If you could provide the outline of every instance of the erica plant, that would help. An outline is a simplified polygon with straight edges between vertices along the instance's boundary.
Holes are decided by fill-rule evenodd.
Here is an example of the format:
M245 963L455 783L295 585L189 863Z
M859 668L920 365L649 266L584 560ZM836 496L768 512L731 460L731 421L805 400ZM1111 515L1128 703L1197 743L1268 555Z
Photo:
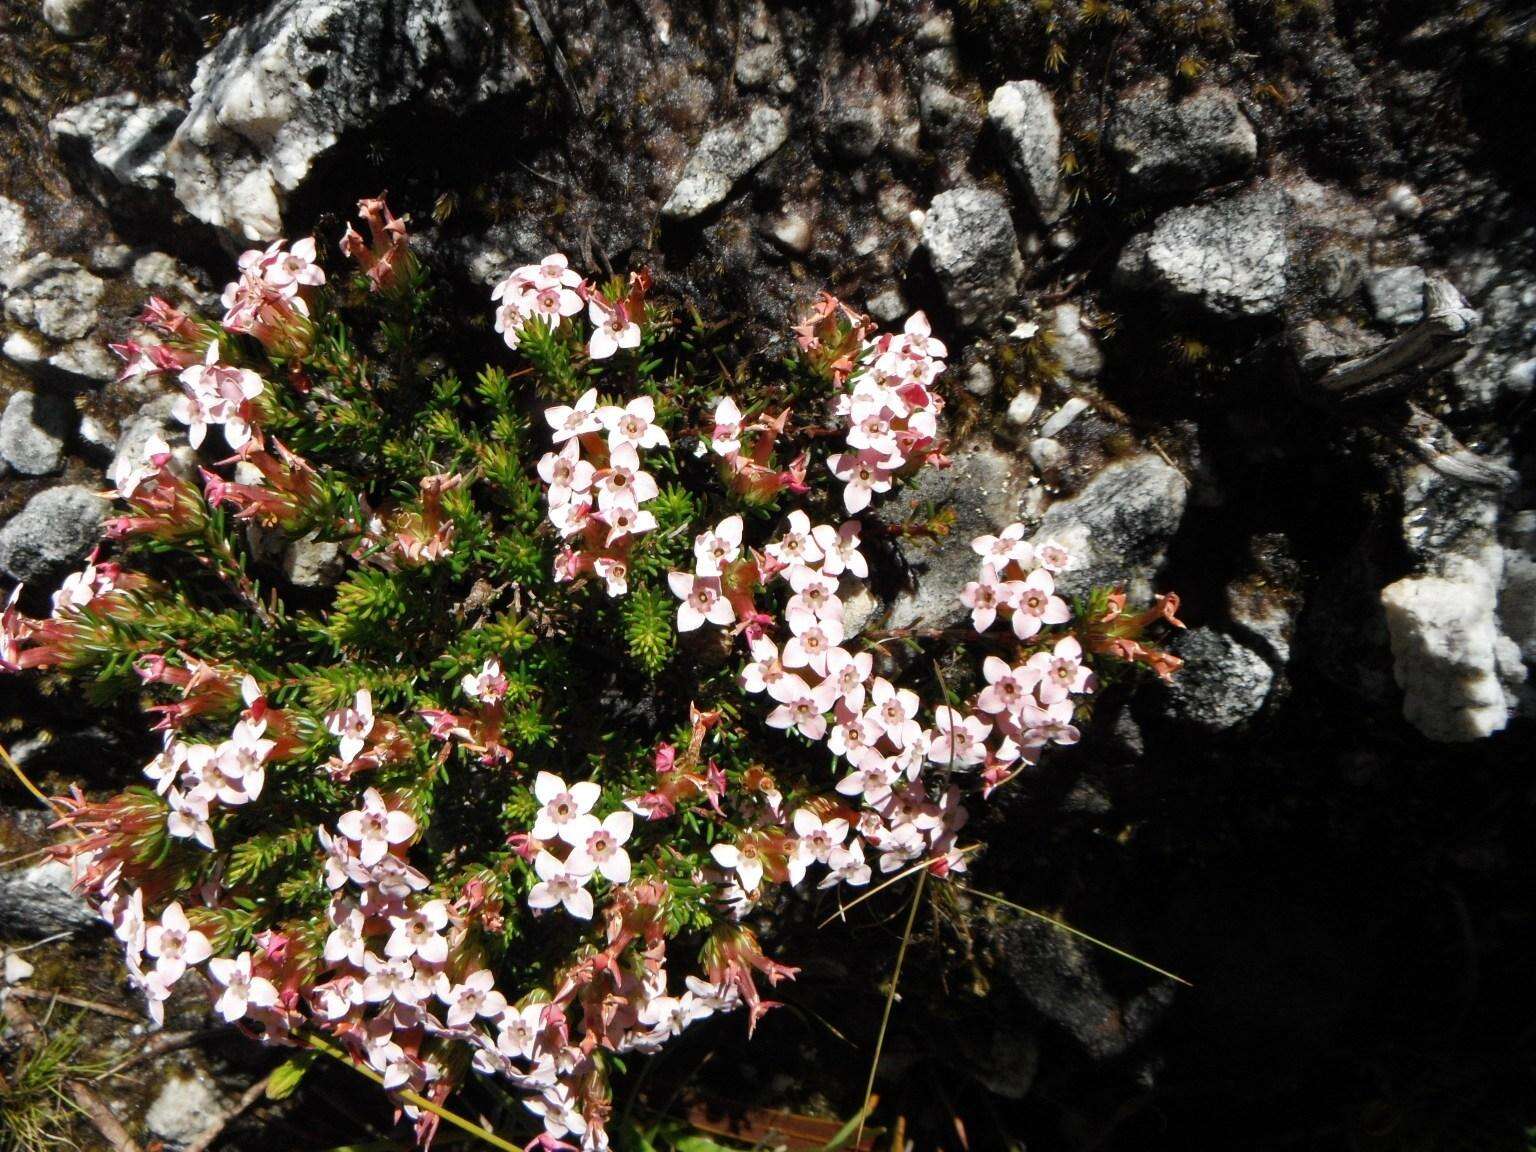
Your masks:
M204 983L219 1015L265 1043L328 1047L370 1067L430 1136L439 1105L472 1069L511 1081L544 1127L536 1142L605 1148L614 1055L653 1051L702 1017L741 1010L749 1029L771 1005L763 990L796 974L747 928L809 888L862 887L880 875L924 867L935 883L968 867L967 804L1008 782L1054 746L1073 744L1106 665L1140 661L1169 676L1177 665L1147 635L1174 618L1174 597L1134 614L1112 588L1068 602L1054 585L1073 557L1016 525L976 540L969 629L874 633L848 609L848 595L891 555L896 528L856 517L919 469L945 466L940 378L947 352L920 312L892 333L827 295L795 330L798 355L753 374L721 371L721 331L657 291L643 270L595 283L555 254L513 272L492 294L505 355L468 382L455 371L463 337L442 316L402 220L373 199L339 243L351 272L323 271L313 239L245 253L216 323L152 300L143 318L159 341L117 347L129 374L172 376L183 390L174 413L202 458L159 439L112 477L120 506L97 556L58 590L48 617L22 615L18 588L4 611L0 668L75 679L99 695L140 697L164 742L139 784L102 798L63 797L61 854L114 930L152 1016L183 981ZM908 658L915 647L974 647L973 680L943 689ZM330 587L294 587L276 560L298 546L325 549L341 567Z

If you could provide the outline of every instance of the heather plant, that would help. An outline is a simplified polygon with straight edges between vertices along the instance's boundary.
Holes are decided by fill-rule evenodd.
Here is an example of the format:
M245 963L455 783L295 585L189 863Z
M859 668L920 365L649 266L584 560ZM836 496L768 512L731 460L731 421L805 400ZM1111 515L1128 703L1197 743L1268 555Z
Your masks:
M128 972L157 1019L175 986L205 985L219 1016L266 1043L325 1049L370 1070L429 1138L449 1094L472 1070L509 1080L544 1127L536 1145L606 1147L612 1070L711 1015L741 1011L748 1031L772 1005L764 991L797 974L752 931L811 888L853 890L910 871L940 883L968 869L967 807L1078 737L1102 679L1140 661L1166 677L1177 667L1149 635L1176 621L1173 596L1135 613L1112 587L1067 600L1055 586L1073 557L1016 524L976 540L969 627L875 632L851 610L849 595L893 558L900 536L941 527L865 516L874 502L922 468L945 467L940 378L948 351L920 312L893 333L825 294L794 332L797 353L779 364L728 355L735 334L657 289L645 271L590 281L556 254L511 272L490 301L506 353L469 380L460 375L461 343L399 218L379 199L360 204L367 237L349 228L339 244L349 272L324 271L313 238L244 253L215 323L152 299L143 318L157 339L118 346L127 374L173 377L182 389L174 411L199 457L155 439L111 476L119 506L100 550L54 594L52 614L33 619L13 592L0 628L0 668L68 678L98 698L140 698L163 744L137 784L107 797L61 797L62 855L123 944ZM294 587L273 559L298 546L335 546L344 568L331 588ZM927 656L974 653L947 684Z

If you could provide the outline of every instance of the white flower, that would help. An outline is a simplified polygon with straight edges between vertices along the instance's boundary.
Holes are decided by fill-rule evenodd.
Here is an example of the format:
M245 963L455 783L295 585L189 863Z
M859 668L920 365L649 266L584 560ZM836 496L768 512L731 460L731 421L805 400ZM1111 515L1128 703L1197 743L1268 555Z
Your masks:
M605 406L597 411L597 417L608 433L608 444L611 449L627 444L638 450L666 447L670 443L666 432L655 423L655 404L650 396L642 396L631 400L625 407Z
M413 965L406 959L384 959L367 952L364 956L364 964L367 974L362 986L362 995L365 1002L376 1003L391 999L401 1004L416 1005L426 996L429 990L423 986Z
M829 888L841 882L854 886L862 886L871 880L871 870L866 861L862 841L856 838L847 845L834 847L828 857L829 872L818 884L818 888Z
M447 939L440 934L448 922L447 906L442 900L431 900L407 915L388 917L394 929L385 947L386 955L397 960L415 957L428 964L440 964L446 962L448 951Z
M535 840L548 841L558 838L574 846L579 845L597 822L588 816L601 794L599 786L591 781L579 782L568 787L562 778L542 770L536 777L533 792L541 806L530 833Z
M487 659L478 673L464 675L461 685L466 696L477 701L488 702L498 701L505 696L508 686L499 663L496 659Z
M503 1015L496 1043L497 1050L505 1056L533 1060L540 1036L544 1029L544 1012L546 1005L534 1002L519 1009L510 1009Z
M344 961L358 967L362 966L366 949L364 933L367 918L358 908L350 907L343 919L334 921L335 926L327 937L324 947L323 957L327 964L338 964Z
M633 349L640 345L642 338L641 328L630 318L623 304L607 304L594 297L589 300L589 318L594 326L587 352L592 360L611 358L619 349Z
M749 836L736 844L716 843L711 848L711 855L721 867L736 872L742 886L748 893L756 891L765 873L760 844Z
M418 826L415 819L401 810L387 808L380 793L376 789L370 788L365 791L363 807L343 814L337 821L337 828L341 834L359 845L359 859L364 866L372 866L378 863L388 854L390 846L407 842L414 836Z
M620 884L629 882L632 862L623 846L630 838L633 828L633 814L628 811L619 811L610 814L588 831L585 839L576 844L570 863L575 870L590 872L594 870L613 883Z
M601 426L596 416L597 398L597 388L591 388L580 397L574 406L556 405L545 410L545 418L553 430L553 441L558 444L584 434L601 431Z
M712 530L699 534L695 539L696 575L704 577L718 577L723 576L724 568L741 555L744 522L740 515L733 515L723 520Z
M740 451L742 428L742 414L732 397L726 396L719 401L715 409L709 447L718 455L729 456Z
M215 1005L215 1009L226 1022L233 1022L246 1016L250 1008L271 1008L279 1002L277 988L268 979L252 975L252 956L247 950L233 960L222 957L214 957L208 961L208 971L212 979L224 987Z
M340 758L344 764L350 764L362 750L375 722L370 691L366 689L359 689L356 694L354 704L328 713L325 720L327 730L339 738Z
M822 550L814 540L809 519L805 512L797 509L789 513L786 530L776 542L769 544L765 550L768 554L789 568L817 562L822 559Z
M445 1019L449 1027L458 1027L469 1024L478 1016L493 1019L499 1018L507 1009L507 1000L494 987L494 976L491 971L482 969L467 975L461 984L450 985L445 975L439 978L439 998L448 1006Z
M788 863L791 884L798 884L811 863L826 863L832 851L844 842L849 830L848 820L840 818L824 821L809 808L799 808L792 814L792 825L796 835L795 850Z
M562 862L547 851L540 850L534 861L535 872L541 880L530 890L527 900L529 907L540 910L562 905L569 914L579 919L586 920L591 918L594 908L592 895L585 888L591 873L576 870L576 866L582 863L573 852L571 861Z
M171 810L167 818L167 831L174 838L192 838L210 850L214 848L214 840L209 820L208 799L193 793L185 794L172 790L166 794Z
M720 578L714 577L697 577L691 574L673 571L668 574L668 585L681 602L677 615L677 627L680 632L695 630L707 621L722 627L734 623L735 613L729 601L722 595Z
M189 965L199 964L211 957L212 949L206 935L192 928L179 902L172 902L162 911L160 923L147 929L144 950L151 956L156 958L155 972L166 987L178 981Z

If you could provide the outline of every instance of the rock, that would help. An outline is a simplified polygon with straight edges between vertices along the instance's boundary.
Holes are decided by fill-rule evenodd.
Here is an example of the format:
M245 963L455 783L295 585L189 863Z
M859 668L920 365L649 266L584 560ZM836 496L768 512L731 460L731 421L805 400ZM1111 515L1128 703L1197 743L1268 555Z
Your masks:
M927 627L948 627L966 617L968 611L958 600L964 585L976 579L977 557L968 544L975 536L994 532L1018 519L1020 501L1028 478L1013 458L981 441L971 441L952 452L953 465L947 469L926 468L879 507L878 518L889 524L901 523L924 509L950 509L955 515L947 535L935 538L903 537L899 546L903 560L915 579L915 587L904 589L895 598L886 627L902 628L920 621Z
M685 220L696 218L725 200L735 183L776 152L788 140L788 118L776 108L758 104L745 119L706 132L686 162L680 180L662 207L662 214L670 219Z
M3 971L3 979L5 984L12 985L23 982L30 978L35 972L35 967L17 952L7 951L4 956Z
M1158 218L1152 230L1128 242L1116 269L1116 279L1123 287L1162 294L1174 301L1197 305L1218 319L1261 317L1275 312L1283 301L1287 283L1288 240L1286 233L1287 203L1280 191L1264 188L1206 205L1173 209Z
M990 367L983 361L977 361L966 368L962 375L962 383L967 392L974 396L983 397L990 395L996 386L995 376Z
M174 258L165 252L148 252L134 260L131 272L132 281L141 287L164 293L168 291L186 298L195 300L199 295L198 287Z
M1011 400L1005 412L1005 418L1008 424L1015 428L1023 428L1035 414L1040 400L1040 392L1024 387Z
M94 329L98 320L97 309L105 289L103 281L73 261L42 254L0 273L0 284L6 289L5 314L12 322L34 328L51 340L66 341L84 337Z
M119 185L151 191L169 187L170 177L166 170L165 149L185 116L185 107L173 101L142 102L136 93L127 92L94 99L65 110L50 121L49 130L64 154L88 160Z
M90 254L89 265L92 271L113 275L127 270L133 259L133 249L128 245L120 243L109 243L96 246Z
M228 1106L222 1094L205 1073L198 1072L191 1075L175 1075L166 1080L144 1116L145 1125L151 1133L171 1145L181 1148L190 1145L222 1116Z
M48 366L70 382L88 385L110 383L116 379L122 366L122 362L114 358L97 339L88 338L71 342L48 358Z
M1502 730L1508 722L1509 704L1501 679L1498 652L1500 636L1495 620L1493 599L1480 581L1415 575L1395 582L1382 591L1396 679L1404 693L1403 716L1430 739L1442 741L1472 741Z
M47 357L47 349L39 339L27 332L17 331L8 335L0 348L0 352L14 364L25 370L31 370L42 364Z
M1368 333L1358 324L1347 317L1340 316L1324 320L1310 318L1288 331L1289 344L1302 372L1309 377L1316 377L1338 362L1362 356L1380 346L1382 341Z
M827 118L825 136L829 148L839 159L854 163L868 159L880 146L886 135L886 119L883 109L877 102L838 102Z
M767 226L767 234L777 245L786 251L795 255L804 255L812 247L812 224L803 212L791 211L770 221Z
M167 394L155 398L142 406L120 429L116 450L108 470L108 477L122 474L143 460L145 448L151 438L158 436L172 447L171 469L178 474L190 476L195 474L196 456L185 440L185 427L172 417L171 412L176 396Z
M847 16L847 27L852 31L859 31L871 25L879 15L883 6L883 0L846 0Z
M1052 96L1044 86L1033 80L1008 82L995 90L988 104L988 120L1001 141L1006 159L1013 174L1023 188L1041 221L1049 226L1062 218L1069 206L1068 193L1061 177L1061 133Z
M30 252L34 243L32 228L22 207L11 199L0 196L0 267L7 268L22 261Z
M1009 983L1040 1014L1067 1033L1092 1060L1109 1060L1121 1055L1148 1031L1172 1001L1173 982L1164 980L1125 1000L1114 992L1102 974L1093 947L1053 926L1020 915L998 912L991 949L996 954Z
M867 301L867 310L873 318L885 324L894 324L908 315L908 306L900 291L895 288L888 288Z
M44 476L59 470L62 464L64 447L76 418L74 407L67 397L50 392L21 391L12 395L0 418L0 457L18 473L29 476Z
M1067 457L1067 451L1058 440L1042 436L1031 440L1026 448L1029 459L1039 472L1047 472L1061 465Z
M1071 593L1085 592L1096 585L1126 584L1131 602L1149 602L1153 591L1151 582L1181 524L1186 502L1186 486L1183 476L1156 454L1144 453L1111 462L1070 498L1058 500L1048 507L1032 537L1036 544L1054 540L1069 549L1071 564L1057 579L1058 586Z
M917 49L924 51L932 49L953 46L955 42L954 19L948 12L939 12L925 21L919 28L914 38L914 44Z
M1214 732L1225 731L1251 718L1262 708L1274 683L1274 671L1264 658L1226 633L1202 626L1175 635L1168 647L1186 663L1166 689L1172 713L1179 719Z
M1081 307L1075 303L1063 302L1050 311L1047 328L1051 335L1051 352L1068 381L1093 382L1101 374L1104 361L1095 336L1084 322Z
M971 103L940 83L925 83L919 93L919 116L923 127L932 139L940 143L947 142L958 129L970 126L974 113Z
M48 489L34 495L20 511L0 528L0 569L16 580L31 583L44 582L83 560L100 538L101 523L108 511L108 502L89 488L76 485L66 485Z
M1399 266L1374 269L1365 278L1366 292L1375 320L1388 326L1401 327L1416 323L1423 318L1426 275L1423 269L1417 266Z
M0 924L4 924L6 933L36 938L88 928L98 923L96 914L73 889L73 875L68 865L53 859L21 869L0 871Z
M781 45L777 40L745 47L736 57L735 74L738 85L745 90L763 89L772 86L786 94L794 90L795 84L793 76L788 72Z
M43 20L54 33L62 38L71 39L87 36L93 31L99 18L99 0L43 0L42 11Z
M1497 280L1476 292L1476 303L1483 321L1470 332L1468 352L1450 370L1459 408L1489 409L1505 396L1529 397L1536 381L1536 287L1529 274L1516 264L1496 271Z
M1257 139L1251 124L1240 110L1237 98L1226 90L1209 85L1178 100L1171 99L1169 85L1158 81L1120 95L1111 124L1108 141L1110 150L1121 163L1128 187L1139 193L1193 192L1243 175L1252 169L1257 159Z
M1054 437L1067 428L1084 412L1090 408L1089 402L1081 397L1071 397L1046 419L1040 429L1040 436L1045 437Z
M1536 665L1536 511L1524 511L1513 517L1513 538L1504 551L1504 569L1498 604L1498 612L1501 628L1519 648L1523 659L1527 664Z
M311 534L290 542L283 552L282 565L284 573L291 583L300 588L321 588L334 586L340 579L344 566L346 552L340 544L316 540Z
M922 225L922 240L950 308L963 326L974 327L998 314L1013 300L1024 269L1007 201L1000 193L971 185L944 192L933 198Z
M364 0L276 0L246 22L228 31L199 63L187 112L165 153L177 197L192 216L247 241L264 241L281 234L283 204L345 135L422 106L451 113L514 90L528 79L528 72L500 49L474 0L426 0L401 6Z

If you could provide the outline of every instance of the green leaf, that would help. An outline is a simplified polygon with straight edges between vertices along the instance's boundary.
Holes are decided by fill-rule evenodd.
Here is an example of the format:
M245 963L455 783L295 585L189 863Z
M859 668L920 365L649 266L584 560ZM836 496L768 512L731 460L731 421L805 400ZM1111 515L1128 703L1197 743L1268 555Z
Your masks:
M265 1095L270 1100L282 1100L291 1095L297 1088L305 1075L318 1056L317 1051L307 1050L296 1053L280 1064L269 1075Z

